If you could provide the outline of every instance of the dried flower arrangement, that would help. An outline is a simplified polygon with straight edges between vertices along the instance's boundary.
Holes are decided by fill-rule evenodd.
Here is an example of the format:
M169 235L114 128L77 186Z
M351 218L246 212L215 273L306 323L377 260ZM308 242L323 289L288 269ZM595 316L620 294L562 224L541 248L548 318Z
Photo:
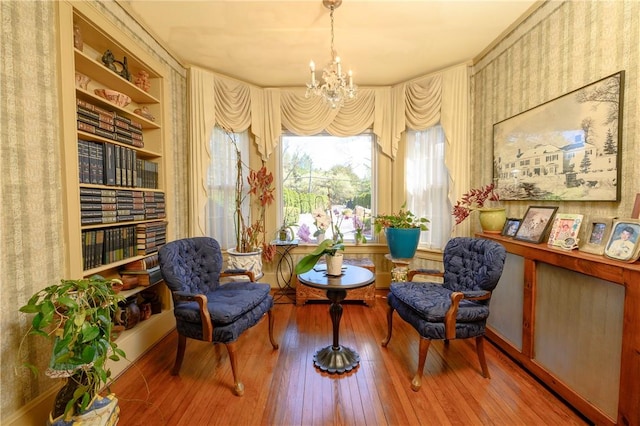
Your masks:
M500 197L493 183L482 187L470 190L470 191L464 194L460 200L458 200L453 210L453 215L456 220L456 224L460 224L462 222L470 215L472 211L478 210L485 207L485 203L490 202L500 202Z

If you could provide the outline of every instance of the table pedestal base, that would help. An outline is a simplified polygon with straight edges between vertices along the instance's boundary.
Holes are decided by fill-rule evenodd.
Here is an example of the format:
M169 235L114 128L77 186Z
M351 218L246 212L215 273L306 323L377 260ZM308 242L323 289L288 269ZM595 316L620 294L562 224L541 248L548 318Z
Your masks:
M340 374L353 369L358 366L360 359L359 354L354 350L348 347L343 346L339 346L335 350L333 346L328 346L317 351L314 355L314 365L324 371L331 373L338 373Z

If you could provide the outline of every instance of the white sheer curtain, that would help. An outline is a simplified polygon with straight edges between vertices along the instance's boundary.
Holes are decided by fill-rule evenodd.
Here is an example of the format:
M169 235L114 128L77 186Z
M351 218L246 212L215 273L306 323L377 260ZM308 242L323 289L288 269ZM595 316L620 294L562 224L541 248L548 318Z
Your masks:
M236 243L235 238L234 211L235 205L236 163L236 154L235 149L228 136L220 127L215 126L210 141L210 162L207 172L207 191L208 197L205 214L206 220L206 235L216 239L223 250L235 247ZM248 162L249 144L249 135L247 130L239 133L234 134L244 162ZM246 181L248 170L246 166L243 175ZM247 212L243 212L245 217Z
M445 136L441 126L437 125L421 131L407 130L406 139L405 177L407 196L407 208L416 215L426 217L431 221L428 231L421 234L420 245L432 249L442 249L449 239L452 221L451 206L448 197L448 188L449 174L445 164Z

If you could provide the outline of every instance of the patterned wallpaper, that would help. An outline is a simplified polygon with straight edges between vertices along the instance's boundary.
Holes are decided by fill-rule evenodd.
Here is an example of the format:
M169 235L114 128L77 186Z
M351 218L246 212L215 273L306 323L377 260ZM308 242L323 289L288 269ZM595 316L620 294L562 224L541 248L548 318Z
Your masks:
M15 310L36 290L61 278L64 272L63 222L61 188L57 71L56 42L56 2L5 1L0 2L2 60L0 64L0 198L2 202L0 242L0 362L7 367L0 370L0 386L4 390L0 397L0 424L35 397L56 385L51 379L33 380L26 371L13 368L18 364L17 350L22 335L28 326ZM639 113L638 92L640 1L620 1L564 2L547 2L475 64L472 79L472 134L474 159L472 175L489 182L492 171L492 124L620 70L626 70L623 138L622 203L563 203L560 211L587 211L599 215L624 216L630 213L634 195L640 190L640 174L633 172L631 160L640 156L640 143L637 138ZM187 170L186 71L113 0L91 1L106 16L169 67L172 132L170 140L175 175L172 188L175 200L171 220L175 237L187 236ZM42 365L47 353L27 346L30 360ZM528 203L511 202L507 207L510 215L522 215Z
M473 162L472 176L481 176L480 182L490 182L492 177L493 145L492 136L493 124L513 116L621 70L625 70L621 180L622 202L574 202L552 203L559 206L558 212L567 213L585 212L593 216L630 216L636 193L640 192L640 174L634 171L632 162L640 153L640 139L638 135L638 121L640 117L638 98L640 43L640 2L631 0L619 1L590 1L546 2L474 65L472 73L472 125L473 157L482 160ZM506 202L508 216L523 217L529 202ZM543 205L547 203L534 202Z
M2 54L0 65L0 193L2 202L0 240L0 361L5 368L0 369L0 425L37 396L59 384L43 375L35 380L26 369L18 368L22 359L17 356L22 336L28 328L30 318L18 314L16 308L25 303L27 298L41 288L63 278L66 251L62 238L64 234L60 140L57 56L51 53L57 50L56 1L0 1L0 42ZM92 1L95 7L169 68L172 133L170 138L174 175L173 185L167 189L173 192L174 203L170 220L175 237L187 236L187 161L186 70L134 22L115 1ZM27 345L21 351L33 364L46 365L49 351Z

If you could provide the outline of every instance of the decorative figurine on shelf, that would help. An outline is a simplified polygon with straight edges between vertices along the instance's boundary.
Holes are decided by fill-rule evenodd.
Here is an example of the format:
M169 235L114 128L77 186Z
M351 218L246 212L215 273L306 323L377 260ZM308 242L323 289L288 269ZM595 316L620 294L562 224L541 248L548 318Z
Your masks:
M155 121L155 118L151 113L146 106L143 106L134 110L134 113L139 115L151 121Z
M104 53L102 57L102 61L106 67L110 69L115 72L117 72L116 66L115 65L115 61L116 63L115 57L112 52L108 49L104 52Z
M115 62L120 64L122 68L120 72L119 73L122 77L128 81L131 81L131 74L128 69L127 57L125 55L123 58L123 62L115 61Z
M74 24L73 30L73 37L74 47L80 51L84 50L83 49L83 39L81 30L79 26L80 25Z
M140 70L137 75L135 79L134 84L147 93L150 89L149 74L144 70Z
M108 49L104 53L102 57L102 61L106 67L113 71L128 81L131 81L131 75L128 69L128 65L126 55L123 59L123 61L117 61L113 53Z

